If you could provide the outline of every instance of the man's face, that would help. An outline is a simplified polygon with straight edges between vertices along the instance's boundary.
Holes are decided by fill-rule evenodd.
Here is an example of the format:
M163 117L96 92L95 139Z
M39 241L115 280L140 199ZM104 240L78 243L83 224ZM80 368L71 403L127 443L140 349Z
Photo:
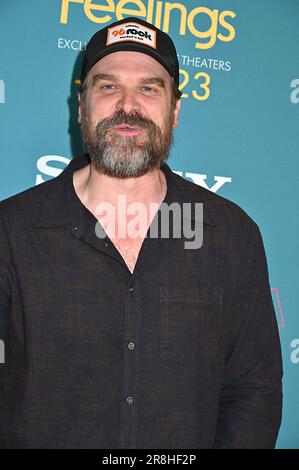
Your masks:
M98 171L111 176L126 178L140 176L159 166L162 161L166 160L172 140L172 129L177 126L179 110L179 101L174 109L172 102L172 80L166 69L154 59L143 53L127 51L119 51L108 55L95 64L88 73L84 98L80 100L79 109L79 117L84 145Z

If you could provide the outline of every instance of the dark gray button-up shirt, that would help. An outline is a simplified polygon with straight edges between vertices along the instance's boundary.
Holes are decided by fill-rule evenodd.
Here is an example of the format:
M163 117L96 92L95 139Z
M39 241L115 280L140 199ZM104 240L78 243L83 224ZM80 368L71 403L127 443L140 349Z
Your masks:
M72 180L73 172L89 163L89 157L84 155L74 159L57 178L23 192L0 203L0 337L5 343L5 363L0 365L0 448L146 448L269 448L274 447L281 419L281 352L262 239L257 225L235 204L174 174L165 162L161 167L165 174L167 183L166 203L203 202L203 243L200 249L185 249L183 238L145 238L133 274L129 270L121 256L109 239L97 238L95 231L96 219L81 202L75 193Z

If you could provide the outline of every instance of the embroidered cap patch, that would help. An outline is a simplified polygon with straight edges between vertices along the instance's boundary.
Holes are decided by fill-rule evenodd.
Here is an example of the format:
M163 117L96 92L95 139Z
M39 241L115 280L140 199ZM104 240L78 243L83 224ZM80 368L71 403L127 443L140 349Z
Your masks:
M156 49L156 31L138 23L125 23L109 28L108 27L106 46L125 41L132 41L136 42L140 44L146 45Z

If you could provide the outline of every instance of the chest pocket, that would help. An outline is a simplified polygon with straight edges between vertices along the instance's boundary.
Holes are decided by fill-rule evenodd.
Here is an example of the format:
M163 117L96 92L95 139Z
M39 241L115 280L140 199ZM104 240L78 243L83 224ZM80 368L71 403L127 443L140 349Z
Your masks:
M218 359L222 320L222 291L221 287L215 286L207 286L199 291L193 292L183 292L181 287L177 290L160 287L160 359L185 363L196 362L198 366L207 364Z

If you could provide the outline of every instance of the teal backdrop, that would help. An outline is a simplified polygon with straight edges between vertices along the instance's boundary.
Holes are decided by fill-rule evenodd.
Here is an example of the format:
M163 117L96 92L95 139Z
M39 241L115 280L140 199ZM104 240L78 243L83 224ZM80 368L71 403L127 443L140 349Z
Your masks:
M299 0L179 0L175 1L143 0L0 0L0 200L58 175L73 156L81 152L80 131L77 122L77 82L85 43L95 31L108 23L133 14L156 24L170 33L176 45L180 63L183 98L179 129L175 131L175 143L168 162L171 168L183 176L239 204L259 224L263 237L267 256L271 286L283 350L284 372L284 401L283 420L277 444L277 448L299 448L299 356L298 275L298 217L299 173L298 169L299 119Z

